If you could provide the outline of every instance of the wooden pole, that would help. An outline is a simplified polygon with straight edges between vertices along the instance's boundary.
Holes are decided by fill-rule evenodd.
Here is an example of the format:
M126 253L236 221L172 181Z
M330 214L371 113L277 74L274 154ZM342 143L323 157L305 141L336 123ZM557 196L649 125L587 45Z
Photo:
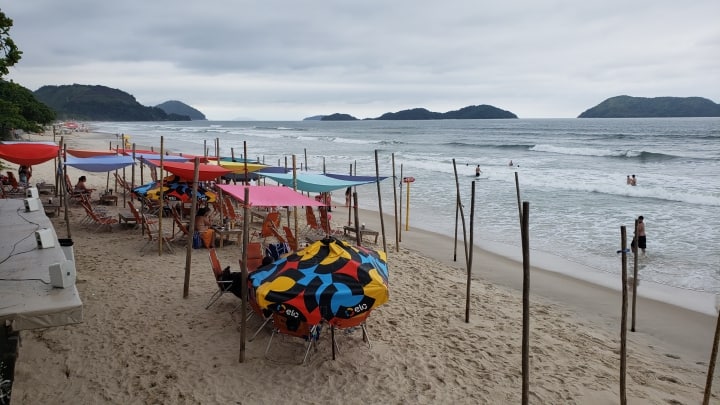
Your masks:
M134 142L132 145L132 153L133 163L131 169L131 189L133 189L134 191L135 185L135 172L136 160L135 162L136 156L136 146ZM134 194L131 193L130 197L131 201L134 201Z
M711 353L711 357L709 363L705 389L704 394L703 405L709 405L712 393L711 391L718 349L720 337L720 308L717 308L719 312L718 313L718 318L716 323L716 327L712 349ZM720 297L716 295L716 304Z
M475 201L475 181L473 181L471 187L471 200L470 223L470 248L467 262L466 263L466 271L467 275L466 286L466 299L465 322L469 324L470 316L471 288L472 265L473 253L473 237Z
M195 232L195 219L197 207L197 194L199 178L200 157L196 156L194 159L194 170L192 188L192 196L188 239L186 246L186 257L185 274L183 292L183 298L187 298L189 294L189 288L191 265L193 236Z
M514 174L515 178L516 190L517 200L517 204L519 212L519 219L522 224L522 210L520 198L520 194L519 181L518 174L516 171Z
M626 227L621 225L621 244L622 276L622 302L621 325L621 335L620 366L620 404L623 405L627 404L626 391L627 345L627 311L628 303L627 272L627 258Z
M380 219L382 240L383 244L383 250L387 253L387 247L386 242L384 220L382 206L382 200L380 183L379 168L378 150L376 149L374 154L375 156L376 180L377 189L378 197L378 204Z
M64 200L65 204L64 219L66 224L67 238L72 239L69 218L69 193L73 190L65 190ZM63 139L61 136L61 145L63 153L62 161L63 165L63 171L62 169L63 176L68 176L67 173L66 157L67 155L67 145L63 143ZM67 185L63 189L69 186L63 177L62 184Z
M163 226L162 228L164 213L164 180L163 182L164 176L163 170L164 168L164 136L160 136L160 172L158 180L160 187L159 199L160 209L158 216L158 255L162 257L163 245Z
M239 362L243 363L245 359L246 343L247 315L248 293L248 279L247 256L247 247L249 243L250 208L249 203L249 195L250 191L249 187L245 187L244 192L243 215L243 245L241 265L241 308L240 333L241 337L239 358Z
M466 236L467 234L464 214L460 194L460 188L459 179L457 171L455 159L453 159L453 166L455 178L456 186L456 204L460 211L460 216L462 223L462 227L463 237L465 252L465 258L466 264L469 256L468 249Z
M353 206L354 214L355 222L354 220L355 226L356 244L359 246L363 245L362 244L362 239L360 231L359 218L359 210L357 202L357 193L353 191Z
M398 233L399 237L399 241L402 241L402 222L403 224L402 217L402 181L399 186L400 193L399 204L399 213L398 217L399 223L399 231ZM400 179L403 179L403 164L401 164L400 167Z
M307 172L308 168L308 161L307 152L307 148L304 148L304 157L305 169Z
M247 141L243 141L243 147L244 177L244 184L249 185L250 183L248 177L247 155Z
M395 232L396 252L399 252L399 244L400 240L399 236L398 217L397 219L398 213L398 204L396 178L397 180L395 169L395 160L394 153L392 153L392 169L393 187L394 209L394 220Z
M635 333L636 307L637 290L638 282L638 255L636 250L633 256L633 282L632 286L633 290L632 297L632 308L631 331ZM635 218L634 233L634 238L636 241L636 247L637 245L637 238L639 221Z
M298 219L297 206L293 206L294 231L294 235L298 235L299 230ZM295 169L293 169L293 190L297 192L297 178L295 173ZM293 168L294 168L296 164L295 155L293 155Z
M528 404L529 398L529 339L530 321L529 317L530 311L529 305L530 283L530 261L529 238L529 202L523 202L521 218L521 232L523 259L523 308L522 355L522 404Z

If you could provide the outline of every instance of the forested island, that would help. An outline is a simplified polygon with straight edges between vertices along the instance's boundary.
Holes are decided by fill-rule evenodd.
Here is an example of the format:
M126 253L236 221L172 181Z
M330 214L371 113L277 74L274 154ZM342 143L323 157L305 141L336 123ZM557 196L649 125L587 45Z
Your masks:
M648 98L623 95L607 99L598 105L583 112L578 118L648 118L671 117L720 117L720 105L708 99L700 97L664 97Z
M450 111L443 113L430 111L424 108L418 108L386 113L376 118L368 118L368 120L433 120L456 119L516 119L518 118L514 113L488 105L478 105L474 106L469 106L456 110ZM359 119L348 114L337 113L325 116L316 116L305 118L305 120L338 121L351 121Z

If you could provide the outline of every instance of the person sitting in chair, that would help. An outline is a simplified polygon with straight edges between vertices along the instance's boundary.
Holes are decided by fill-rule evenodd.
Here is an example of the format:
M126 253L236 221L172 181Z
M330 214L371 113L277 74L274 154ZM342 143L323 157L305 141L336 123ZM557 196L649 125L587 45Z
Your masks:
M92 188L88 188L86 185L87 178L83 175L84 176L80 176L78 181L74 188L75 190L76 191L84 193L90 195L92 192L96 190Z
M195 231L200 234L200 237L203 243L206 248L210 247L214 245L214 240L215 232L211 227L212 223L207 215L209 213L210 209L206 207L202 207L197 211L195 219Z

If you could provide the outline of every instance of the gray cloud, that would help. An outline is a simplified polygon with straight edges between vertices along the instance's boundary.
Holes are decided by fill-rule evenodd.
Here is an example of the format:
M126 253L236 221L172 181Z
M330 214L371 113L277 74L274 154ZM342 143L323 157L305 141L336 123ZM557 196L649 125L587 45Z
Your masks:
M47 84L99 84L128 91L146 106L177 98L203 111L211 119L247 118L296 120L314 114L344 112L362 118L416 106L442 112L472 104L491 104L517 113L520 117L573 117L606 98L621 94L640 96L701 96L720 101L720 25L715 21L720 12L720 3L715 0L700 0L686 4L666 0L624 2L613 0L600 3L564 1L391 1L272 1L260 2L219 0L191 3L187 2L126 0L122 2L32 0L12 3L1 8L14 22L11 34L23 52L23 60L11 70L9 78L33 90Z

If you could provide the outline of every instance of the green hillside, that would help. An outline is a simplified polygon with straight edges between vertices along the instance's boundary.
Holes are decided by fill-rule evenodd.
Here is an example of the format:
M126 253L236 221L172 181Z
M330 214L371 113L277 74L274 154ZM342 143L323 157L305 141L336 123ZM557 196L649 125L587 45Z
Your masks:
M70 119L94 121L189 121L190 117L184 115L168 114L160 108L143 106L131 95L120 90L98 85L86 85L75 84L56 86L44 86L34 92L35 97L56 112L59 119Z

